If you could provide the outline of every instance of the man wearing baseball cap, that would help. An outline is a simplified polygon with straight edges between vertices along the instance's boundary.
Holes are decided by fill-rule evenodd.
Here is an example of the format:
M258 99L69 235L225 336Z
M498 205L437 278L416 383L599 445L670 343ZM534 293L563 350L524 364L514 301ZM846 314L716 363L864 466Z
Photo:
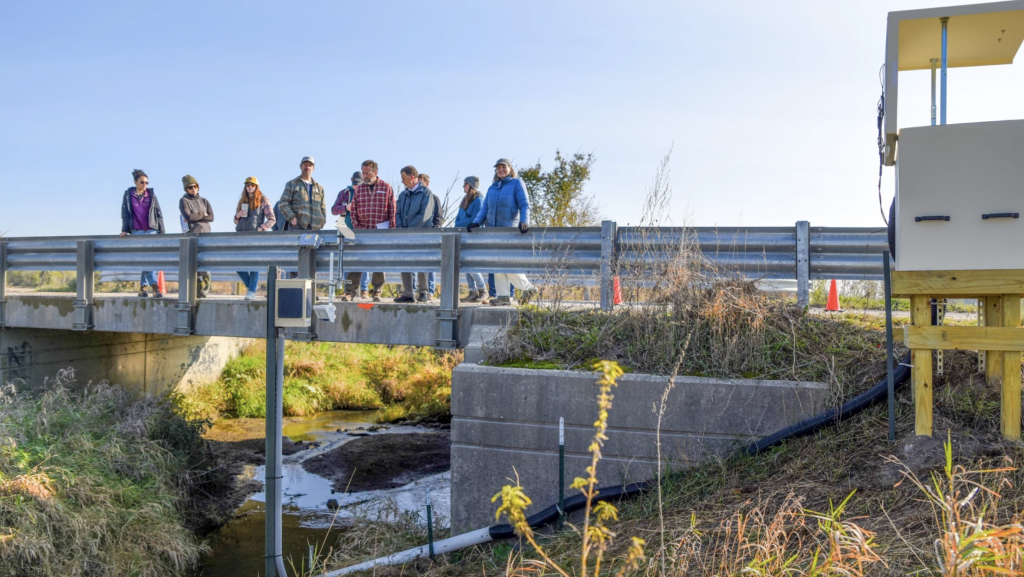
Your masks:
M283 218L288 224L288 229L319 230L323 228L326 222L326 215L325 196L323 187L311 177L316 164L312 156L304 156L300 162L301 175L288 182L285 186L279 207Z

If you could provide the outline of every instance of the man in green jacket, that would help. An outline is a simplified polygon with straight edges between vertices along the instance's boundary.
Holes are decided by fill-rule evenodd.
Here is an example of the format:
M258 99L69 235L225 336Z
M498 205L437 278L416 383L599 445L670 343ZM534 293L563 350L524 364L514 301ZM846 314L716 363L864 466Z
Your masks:
M313 157L305 155L300 162L301 175L286 183L279 207L288 229L319 230L323 228L326 222L325 192L322 186L312 179L312 175L315 165Z

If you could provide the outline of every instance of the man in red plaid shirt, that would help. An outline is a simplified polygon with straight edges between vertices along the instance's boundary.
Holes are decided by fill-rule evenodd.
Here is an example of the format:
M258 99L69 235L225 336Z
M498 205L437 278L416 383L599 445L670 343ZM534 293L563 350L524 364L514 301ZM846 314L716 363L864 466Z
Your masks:
M353 229L395 228L396 203L392 187L386 182L377 178L378 166L374 160L366 160L361 164L362 183L354 187L353 201L348 205ZM342 300L354 300L359 285L361 272L355 272L347 274L346 292ZM385 280L384 273L374 272L371 277L370 291L374 302L381 302L380 296Z

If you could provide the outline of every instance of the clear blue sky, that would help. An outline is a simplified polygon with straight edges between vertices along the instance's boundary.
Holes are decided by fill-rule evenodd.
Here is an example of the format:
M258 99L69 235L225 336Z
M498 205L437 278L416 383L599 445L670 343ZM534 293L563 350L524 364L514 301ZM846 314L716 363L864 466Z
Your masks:
M922 1L809 2L313 2L2 2L0 8L0 174L3 178L0 231L11 236L118 233L120 201L134 167L146 170L176 233L175 211L184 173L195 175L217 214L214 231L233 230L230 217L246 176L257 175L265 192L276 198L306 153L317 158L315 177L333 197L364 158L376 159L385 178L396 180L399 167L410 163L433 177L432 188L441 195L457 174L490 177L495 159L507 156L519 164L549 163L555 150L592 152L598 157L588 191L596 195L605 216L624 224L638 221L643 196L659 161L673 144L674 221L698 225L790 225L798 219L831 226L879 226L875 112L888 11L941 5ZM1024 117L1024 64L982 69L956 69L950 72L949 122ZM900 125L928 123L928 72L901 75ZM885 170L883 193L892 197L892 169Z

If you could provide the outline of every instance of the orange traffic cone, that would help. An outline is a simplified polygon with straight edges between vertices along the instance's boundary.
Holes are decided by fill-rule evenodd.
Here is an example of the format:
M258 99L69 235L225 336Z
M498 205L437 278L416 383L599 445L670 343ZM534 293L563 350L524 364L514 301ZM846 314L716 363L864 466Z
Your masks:
M158 271L157 276L157 290L162 294L166 294L167 292L166 288L164 272L162 271Z
M826 310L829 311L839 311L840 309L839 301L837 291L837 285L835 279L832 279L831 281L827 303Z
M620 277L616 275L613 279L613 304L618 305L622 304L621 288L620 283Z

